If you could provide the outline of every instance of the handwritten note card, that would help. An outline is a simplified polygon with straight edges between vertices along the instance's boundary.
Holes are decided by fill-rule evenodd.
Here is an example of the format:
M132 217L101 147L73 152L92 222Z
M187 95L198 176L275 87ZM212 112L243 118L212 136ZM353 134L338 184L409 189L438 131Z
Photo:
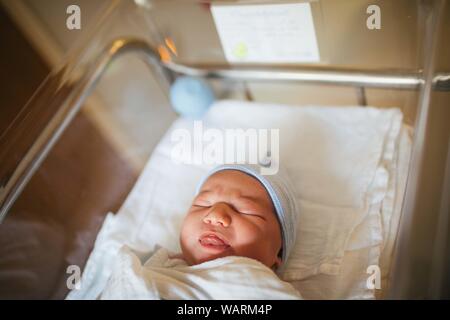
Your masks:
M226 58L229 62L262 63L282 63L315 62L321 61L319 52L310 4L306 3L298 3L294 4L235 5L212 5L211 10Z

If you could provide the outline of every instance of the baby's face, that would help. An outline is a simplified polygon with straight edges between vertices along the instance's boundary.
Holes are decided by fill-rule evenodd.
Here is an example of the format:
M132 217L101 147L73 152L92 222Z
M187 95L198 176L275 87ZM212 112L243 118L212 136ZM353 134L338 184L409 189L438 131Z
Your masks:
M277 267L281 262L278 255L282 245L280 226L276 216L274 207L266 190L256 179L242 172L234 170L225 170L213 174L203 185L198 195L194 200L183 223L180 239L181 246L184 258L190 265L196 264L226 256L242 256L255 259L272 268Z

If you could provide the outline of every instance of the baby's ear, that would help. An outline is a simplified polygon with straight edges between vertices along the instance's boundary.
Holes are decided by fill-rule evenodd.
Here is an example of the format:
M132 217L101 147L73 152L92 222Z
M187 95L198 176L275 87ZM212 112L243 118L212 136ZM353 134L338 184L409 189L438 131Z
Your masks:
M282 261L280 257L278 256L277 256L275 261L273 265L272 266L272 270L274 270L274 271L278 269L281 265Z

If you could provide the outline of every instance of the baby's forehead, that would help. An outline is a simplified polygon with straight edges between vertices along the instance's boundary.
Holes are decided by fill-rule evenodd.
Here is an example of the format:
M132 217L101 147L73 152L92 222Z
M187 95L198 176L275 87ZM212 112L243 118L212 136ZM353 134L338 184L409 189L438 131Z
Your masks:
M236 170L222 170L211 175L203 184L199 191L199 194L203 193L204 195L210 194L210 195L226 193L256 201L262 201L271 203L270 198L264 186L255 178L243 172Z
M201 189L207 188L210 189L216 188L219 189L226 187L242 189L248 190L250 188L254 188L262 190L265 190L264 186L255 178L239 170L234 170L228 169L226 170L222 170L211 175L207 179L203 184Z

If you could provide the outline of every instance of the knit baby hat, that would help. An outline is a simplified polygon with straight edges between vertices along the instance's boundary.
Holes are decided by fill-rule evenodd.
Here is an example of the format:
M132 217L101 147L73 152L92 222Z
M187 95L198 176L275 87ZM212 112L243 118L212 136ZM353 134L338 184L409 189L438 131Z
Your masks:
M282 265L284 265L295 243L298 219L298 211L295 199L293 186L285 172L280 167L276 174L264 175L260 173L261 169L259 165L249 164L225 164L217 166L213 169L205 176L197 187L196 194L198 194L202 186L211 175L224 170L235 170L240 171L249 175L256 179L261 183L268 193L276 212L275 212L281 228L282 238Z

